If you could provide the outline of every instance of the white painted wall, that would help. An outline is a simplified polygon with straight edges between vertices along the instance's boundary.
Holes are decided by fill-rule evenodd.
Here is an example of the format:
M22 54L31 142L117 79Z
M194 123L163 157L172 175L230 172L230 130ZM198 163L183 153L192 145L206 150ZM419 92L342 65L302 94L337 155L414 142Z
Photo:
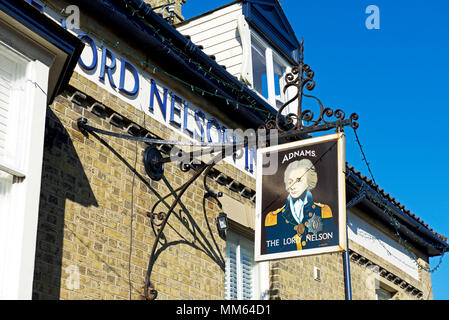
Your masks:
M399 243L375 227L369 224L365 221L349 210L348 211L348 238L367 249L378 256L394 265L401 270L418 280L419 278L418 268L411 253Z
M241 38L238 28L238 19L243 16L241 3L237 3L215 11L209 15L192 20L176 29L182 34L190 36L193 43L204 47L203 51L208 55L215 55L216 61L219 65L224 65L229 73L238 78L242 72L243 54L243 50Z

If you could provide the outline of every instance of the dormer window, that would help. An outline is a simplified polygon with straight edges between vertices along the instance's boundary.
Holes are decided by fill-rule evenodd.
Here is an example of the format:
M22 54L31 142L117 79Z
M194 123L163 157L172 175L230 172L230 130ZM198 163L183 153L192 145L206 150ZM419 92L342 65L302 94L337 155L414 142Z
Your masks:
M252 85L253 89L266 99L271 105L277 108L283 105L287 97L284 95L283 90L285 84L284 77L287 71L287 65L277 53L261 39L253 33L251 35L251 47Z
M225 66L228 73L240 80L257 92L264 100L274 108L278 109L287 101L296 94L293 87L284 94L283 90L285 86L285 76L297 62L299 58L299 49L300 45L289 23L282 10L278 1L270 0L249 0L247 1L235 1L222 7L180 23L176 27L183 35L188 36L191 41L202 48L203 52L210 56L214 56L217 64ZM289 113L296 109L294 101L284 109L283 113Z

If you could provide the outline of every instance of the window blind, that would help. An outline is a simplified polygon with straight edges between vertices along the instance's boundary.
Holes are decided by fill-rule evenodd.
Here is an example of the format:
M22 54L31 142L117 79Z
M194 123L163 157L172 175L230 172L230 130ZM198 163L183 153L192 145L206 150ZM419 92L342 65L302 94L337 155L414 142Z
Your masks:
M253 254L253 245L248 240L228 232L226 248L225 282L225 298L228 300L249 300L255 298L255 281L256 277L254 273L256 271Z
M8 236L8 232L11 227L11 211L12 205L11 191L13 183L13 175L3 170L6 168L2 165L8 155L8 132L10 132L10 126L11 116L10 116L12 101L12 93L15 76L14 72L16 64L5 56L0 50L0 230L0 257L4 258L10 256ZM8 276L6 271L8 266L0 266L0 282L4 284L4 279ZM1 297L5 292L0 292Z
M6 221L3 221L4 216L9 210L9 206L10 202L9 200L9 196L11 189L13 180L13 176L5 172L0 171L0 222L2 223L6 223Z
M11 97L12 87L14 79L14 69L15 63L3 56L1 56L0 59L0 158L4 158L6 155L6 148L8 128L8 122L10 110L9 110L11 103Z
M252 251L251 249L241 244L240 253L240 263L242 271L242 300L249 300L253 298L253 293L254 289L253 282L253 262Z
M226 268L225 277L225 298L228 300L234 300L238 299L238 295L237 262L237 255L236 257L237 246L236 244L228 240L226 247L226 261L225 270Z

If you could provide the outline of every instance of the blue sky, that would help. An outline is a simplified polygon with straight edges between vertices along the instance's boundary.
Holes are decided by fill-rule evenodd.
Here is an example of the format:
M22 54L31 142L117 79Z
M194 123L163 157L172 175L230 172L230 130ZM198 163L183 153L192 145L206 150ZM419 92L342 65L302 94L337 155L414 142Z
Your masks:
M449 0L369 0L344 0L340 1L326 0L303 1L293 0L281 0L282 7L298 39L304 38L304 48L305 63L309 64L315 73L316 89L312 92L327 106L343 109L348 114L358 112L360 126L357 132L377 184L441 235L449 236L449 165L449 135L447 131L449 100L449 21L447 17L449 10ZM432 279L435 299L449 299L449 258L447 254L438 269L432 273ZM351 128L346 130L346 160L365 175L370 177ZM230 2L219 0L187 0L183 7L183 15L187 19ZM376 5L380 11L380 30L368 30L364 24L369 15L364 10L370 5ZM431 267L437 266L439 257L431 259Z

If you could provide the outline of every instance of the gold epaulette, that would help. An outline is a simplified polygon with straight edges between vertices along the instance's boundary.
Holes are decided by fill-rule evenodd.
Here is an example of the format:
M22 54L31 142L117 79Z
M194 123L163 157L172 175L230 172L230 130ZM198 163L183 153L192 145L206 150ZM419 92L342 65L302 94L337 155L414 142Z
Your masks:
M285 207L285 204L284 206L274 211L269 212L266 216L265 221L265 226L272 226L277 224L277 214L282 211Z
M314 202L314 204L320 207L321 209L321 217L324 218L331 218L332 216L332 211L330 207L328 205Z

